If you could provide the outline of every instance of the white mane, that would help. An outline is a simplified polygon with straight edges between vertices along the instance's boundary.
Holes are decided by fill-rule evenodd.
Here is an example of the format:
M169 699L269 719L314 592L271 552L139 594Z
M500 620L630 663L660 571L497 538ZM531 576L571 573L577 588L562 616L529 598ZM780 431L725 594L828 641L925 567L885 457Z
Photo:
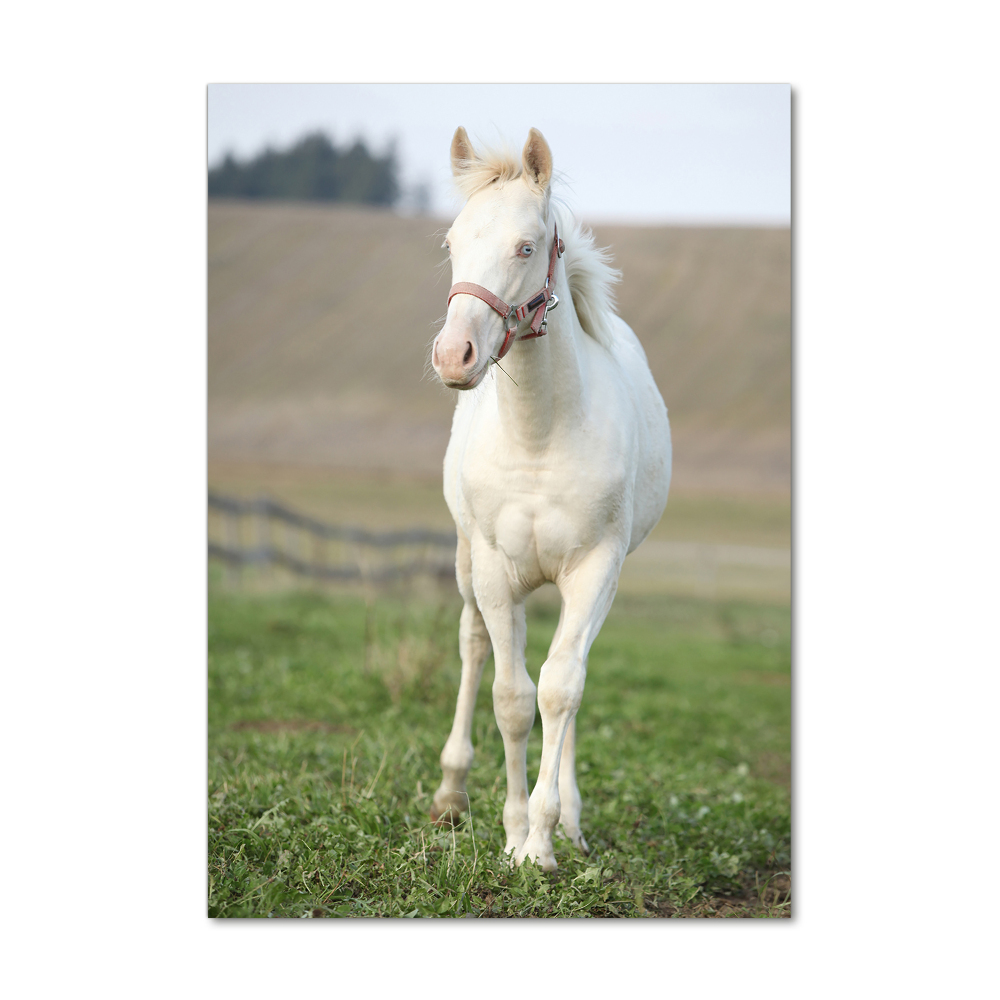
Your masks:
M613 318L615 314L614 286L621 278L621 272L611 266L612 257L609 248L597 248L592 232L575 219L567 206L560 201L552 199L549 207L554 216L566 248L563 260L575 310L583 330L607 349L611 349L615 339ZM487 148L474 159L461 161L461 170L455 177L456 187L460 195L467 199L487 186L495 184L500 188L520 177L523 171L520 159L507 149L500 150Z

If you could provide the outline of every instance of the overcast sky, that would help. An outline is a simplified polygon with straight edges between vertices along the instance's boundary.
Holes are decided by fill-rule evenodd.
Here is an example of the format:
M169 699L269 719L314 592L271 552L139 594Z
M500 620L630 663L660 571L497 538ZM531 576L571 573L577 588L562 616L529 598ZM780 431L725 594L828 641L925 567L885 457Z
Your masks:
M789 224L791 196L791 91L786 84L516 84L215 84L208 91L208 162L213 166L227 151L245 159L269 144L282 149L310 130L324 129L338 145L362 136L374 152L383 152L394 139L403 185L429 184L433 212L450 216L460 207L451 190L448 151L455 127L464 124L474 142L495 144L506 139L519 151L531 126L539 128L550 143L563 197L580 216L593 221L746 223Z

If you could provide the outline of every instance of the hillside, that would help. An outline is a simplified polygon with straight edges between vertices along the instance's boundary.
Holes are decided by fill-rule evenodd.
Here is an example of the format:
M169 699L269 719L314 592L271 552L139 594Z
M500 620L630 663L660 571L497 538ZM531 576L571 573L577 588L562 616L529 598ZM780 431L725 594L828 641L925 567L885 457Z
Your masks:
M439 474L453 407L453 396L426 376L427 348L443 315L450 277L439 245L446 223L357 207L212 202L208 210L208 443L210 462L295 464L362 471L389 470L432 476ZM619 311L638 333L671 414L675 443L675 487L680 491L783 493L790 485L791 334L790 311L790 235L788 230L596 226L598 243L610 246L625 277L619 289Z

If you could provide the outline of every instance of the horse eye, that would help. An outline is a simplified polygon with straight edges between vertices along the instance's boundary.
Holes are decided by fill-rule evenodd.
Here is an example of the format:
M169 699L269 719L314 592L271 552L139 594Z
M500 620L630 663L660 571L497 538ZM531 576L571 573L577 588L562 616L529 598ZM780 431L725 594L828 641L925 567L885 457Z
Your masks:
M446 240L442 243L441 248L448 250L450 253L450 243Z
M522 256L526 257L530 255L533 251L533 247L529 244L525 244L520 248L519 253Z

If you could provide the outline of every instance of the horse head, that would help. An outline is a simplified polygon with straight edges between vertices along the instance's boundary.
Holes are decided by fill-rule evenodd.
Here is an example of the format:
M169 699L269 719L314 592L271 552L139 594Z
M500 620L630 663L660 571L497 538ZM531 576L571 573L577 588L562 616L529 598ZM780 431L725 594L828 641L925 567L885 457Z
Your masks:
M469 198L448 232L444 244L450 255L453 281L445 323L432 344L432 364L441 381L450 388L470 389L479 384L493 359L503 356L529 312L536 313L527 337L544 334L544 313L558 301L548 290L558 248L548 231L549 188L552 175L552 154L542 134L532 127L523 150L521 169L514 174L501 162L481 159L473 148L464 128L458 127L451 143L451 167L459 188Z

